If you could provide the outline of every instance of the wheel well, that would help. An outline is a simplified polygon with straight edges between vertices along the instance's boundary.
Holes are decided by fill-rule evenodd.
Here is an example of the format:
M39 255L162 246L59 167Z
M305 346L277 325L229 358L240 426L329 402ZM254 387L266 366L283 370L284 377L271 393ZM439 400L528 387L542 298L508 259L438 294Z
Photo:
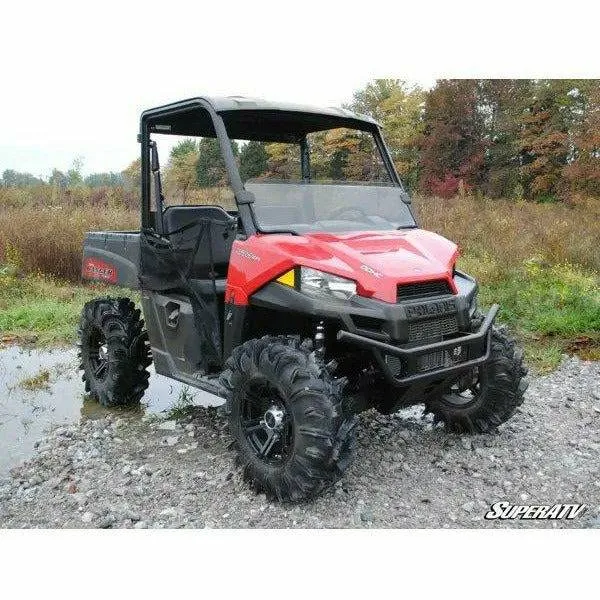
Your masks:
M313 338L316 326L320 320L318 318L299 313L250 305L247 317L247 328L245 328L245 339L258 338L268 335L298 335L302 338Z

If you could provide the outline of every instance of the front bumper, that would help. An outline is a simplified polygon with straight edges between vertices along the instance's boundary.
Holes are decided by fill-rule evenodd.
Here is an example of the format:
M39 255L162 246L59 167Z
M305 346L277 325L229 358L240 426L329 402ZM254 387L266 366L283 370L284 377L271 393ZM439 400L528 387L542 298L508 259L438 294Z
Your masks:
M395 385L404 386L419 382L443 379L457 373L474 367L487 361L490 355L492 325L500 306L494 303L477 331L469 334L461 334L443 341L408 348L397 346L361 335L342 330L338 332L336 339L372 350L387 379Z

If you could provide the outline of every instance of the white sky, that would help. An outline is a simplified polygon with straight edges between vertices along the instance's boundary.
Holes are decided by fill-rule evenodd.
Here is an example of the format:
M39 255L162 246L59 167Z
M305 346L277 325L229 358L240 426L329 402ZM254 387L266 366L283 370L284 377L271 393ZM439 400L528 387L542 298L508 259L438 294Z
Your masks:
M586 40L596 40L595 20L575 10L579 0L570 3L571 11L561 16L562 38L555 37L545 23L546 13L530 7L538 25L533 32L526 22L529 8L514 0L505 0L493 16L483 14L481 2L467 0L439 3L423 3L417 8L376 0L360 4L306 0L290 3L280 1L213 2L135 2L107 0L95 3L52 1L4 1L0 15L0 174L6 167L47 177L53 166L65 170L79 154L84 160L83 172L121 170L139 154L136 139L139 114L145 108L196 95L243 95L328 106L349 101L353 92L375 77L400 77L429 87L438 76L548 76L547 68L539 65L539 54L534 48L543 48L552 76L598 76L583 64ZM572 65L572 52L562 52L559 39L567 43L564 32L577 29L578 63ZM505 28L502 44L496 43L491 27ZM484 18L485 28L472 21ZM590 69L596 68L590 57Z

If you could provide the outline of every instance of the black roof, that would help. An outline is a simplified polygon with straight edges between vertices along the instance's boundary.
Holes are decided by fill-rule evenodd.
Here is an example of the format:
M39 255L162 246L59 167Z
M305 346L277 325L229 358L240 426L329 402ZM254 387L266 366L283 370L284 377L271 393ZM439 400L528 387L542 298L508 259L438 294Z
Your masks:
M307 105L274 102L237 96L221 97L207 97L203 96L180 101L144 111L142 115L142 126L148 124L150 131L170 134L209 137L215 137L214 127L208 111L211 110L221 115L230 138L267 141L295 141L312 132L340 127L372 130L380 125L369 116L357 114L341 108L319 108Z

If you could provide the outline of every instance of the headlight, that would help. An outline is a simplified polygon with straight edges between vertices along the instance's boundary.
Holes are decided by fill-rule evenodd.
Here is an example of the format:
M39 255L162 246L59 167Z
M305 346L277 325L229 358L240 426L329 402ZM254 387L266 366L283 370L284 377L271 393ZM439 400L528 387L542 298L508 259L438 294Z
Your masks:
M275 280L278 282L295 288L305 294L318 297L334 298L342 300L347 300L356 295L356 283L348 279L306 267L299 267L285 273Z
M310 268L301 267L300 272L300 291L310 295L332 297L344 300L347 300L356 294L356 284L354 281Z

